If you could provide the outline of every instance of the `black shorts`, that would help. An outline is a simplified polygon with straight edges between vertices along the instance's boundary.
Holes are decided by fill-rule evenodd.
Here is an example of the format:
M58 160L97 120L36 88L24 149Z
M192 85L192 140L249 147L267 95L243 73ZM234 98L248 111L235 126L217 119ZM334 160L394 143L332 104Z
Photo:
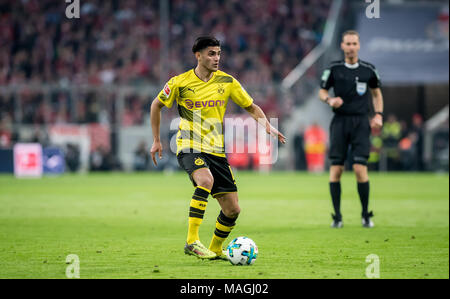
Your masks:
M371 130L368 116L351 116L335 115L330 125L330 144L329 157L332 165L344 165L347 158L347 154L350 148L352 155L352 164L358 164L367 165L367 161L370 153L370 138Z
M217 194L237 192L237 188L231 168L226 158L204 153L186 153L180 152L177 156L178 162L181 168L185 170L188 174L195 187L197 186L192 176L193 172L202 168L209 168L214 179L213 188L212 186L211 194L214 198Z

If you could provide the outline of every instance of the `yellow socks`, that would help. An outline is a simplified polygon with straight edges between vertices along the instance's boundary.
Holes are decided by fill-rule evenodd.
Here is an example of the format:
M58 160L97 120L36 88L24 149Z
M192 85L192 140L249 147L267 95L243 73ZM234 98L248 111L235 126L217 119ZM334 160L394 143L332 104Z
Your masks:
M187 244L191 244L198 240L199 240L199 228L202 222L208 201L207 199L211 191L203 187L198 186L195 191L190 203L189 218L188 234L187 239Z
M222 211L221 211L217 219L216 224L216 228L210 244L208 249L214 252L218 255L222 255L222 245L226 238L227 238L234 227L235 226L235 222L237 218L230 218L224 215Z

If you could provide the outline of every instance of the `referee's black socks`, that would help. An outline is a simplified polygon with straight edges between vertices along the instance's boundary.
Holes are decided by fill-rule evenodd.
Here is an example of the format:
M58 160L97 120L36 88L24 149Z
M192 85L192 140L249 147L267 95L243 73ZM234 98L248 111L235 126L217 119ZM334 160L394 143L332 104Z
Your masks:
M336 216L340 218L341 216L340 208L341 196L341 183L339 182L330 182L329 184L330 188L330 192L334 209L335 213Z
M357 187L361 203L362 207L362 216L367 215L368 215L369 194L370 185L368 180L367 182L361 183L358 182Z

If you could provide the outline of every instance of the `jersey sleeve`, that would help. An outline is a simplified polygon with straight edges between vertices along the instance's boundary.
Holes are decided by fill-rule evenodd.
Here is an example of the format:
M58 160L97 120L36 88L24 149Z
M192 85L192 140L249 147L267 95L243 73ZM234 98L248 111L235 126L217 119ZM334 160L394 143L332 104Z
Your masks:
M158 95L158 97L159 101L163 103L166 107L171 108L177 96L178 89L176 87L176 79L177 78L173 77L166 83L164 87Z
M372 75L368 83L368 84L371 89L380 88L381 86L381 82L380 77L378 71L374 68L373 67L372 74Z
M320 87L323 89L329 90L330 88L334 86L334 80L331 67L330 67L326 69L325 69L322 75L321 80Z
M238 105L243 108L247 108L253 104L253 100L249 94L247 92L236 79L233 78L233 80L231 88L230 98Z

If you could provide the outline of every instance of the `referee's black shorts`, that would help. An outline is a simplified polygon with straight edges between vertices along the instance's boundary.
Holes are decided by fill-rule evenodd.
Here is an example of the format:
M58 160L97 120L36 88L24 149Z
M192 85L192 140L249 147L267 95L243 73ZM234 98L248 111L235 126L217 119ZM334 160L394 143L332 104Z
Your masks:
M370 137L371 131L369 119L367 115L352 115L352 116L336 114L333 119L330 125L330 143L329 158L332 165L344 165L347 158L347 154L350 146L352 157L353 164L358 164L367 165L367 161L370 153Z
M214 179L213 187L210 194L214 197L219 194L237 192L237 186L230 166L226 158L206 153L188 153L180 152L176 157L181 168L185 170L196 188L197 185L193 179L192 174L197 170L203 168L209 168Z

